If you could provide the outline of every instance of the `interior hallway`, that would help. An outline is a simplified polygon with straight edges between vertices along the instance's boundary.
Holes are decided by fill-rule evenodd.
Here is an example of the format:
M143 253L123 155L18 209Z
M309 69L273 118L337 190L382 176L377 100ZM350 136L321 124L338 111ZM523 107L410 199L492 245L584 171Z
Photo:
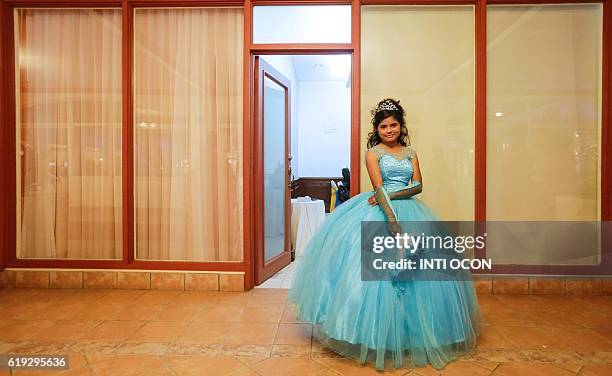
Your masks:
M286 289L262 288L240 293L134 290L96 290L8 289L0 290L0 353L43 354L70 354L71 369L62 374L85 375L226 375L242 376L295 375L303 376L362 375L379 375L371 366L363 367L352 361L339 358L311 340L311 325L297 322L292 306L286 303ZM485 317L476 355L450 364L442 374L449 375L612 375L612 296L481 295L479 299ZM439 373L428 367L385 372L390 375L432 375ZM47 375L53 372L32 371L12 373L16 375ZM0 371L0 375L8 375L7 371Z

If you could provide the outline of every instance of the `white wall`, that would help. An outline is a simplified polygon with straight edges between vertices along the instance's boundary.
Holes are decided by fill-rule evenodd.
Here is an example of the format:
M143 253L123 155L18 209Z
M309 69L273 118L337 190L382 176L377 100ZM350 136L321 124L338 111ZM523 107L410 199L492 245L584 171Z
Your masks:
M299 95L298 90L298 83L291 57L283 55L276 55L272 56L263 56L263 59L277 70L291 82L291 144L292 166L293 174L295 179L298 179L300 176L299 172L298 151L299 146L298 141L299 136L298 125L299 120L297 115L298 113L298 99Z
M346 88L346 82L336 81L298 82L298 93L300 100L298 104L299 139L298 146L300 177L341 177L341 168L350 167L350 88Z

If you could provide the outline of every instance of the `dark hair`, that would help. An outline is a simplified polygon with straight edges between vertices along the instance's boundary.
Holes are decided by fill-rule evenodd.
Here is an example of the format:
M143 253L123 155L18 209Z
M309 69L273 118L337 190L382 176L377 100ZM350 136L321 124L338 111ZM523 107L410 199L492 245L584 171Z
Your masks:
M374 130L368 134L368 138L367 145L368 149L381 143L382 141L377 131L378 125L385 119L392 116L400 123L400 134L398 137L398 143L403 146L407 146L411 144L406 125L405 114L404 108L400 105L400 101L392 98L386 98L381 100L371 112L372 116L371 122ZM379 107L386 102L395 105L399 110L388 110L384 109L379 111Z

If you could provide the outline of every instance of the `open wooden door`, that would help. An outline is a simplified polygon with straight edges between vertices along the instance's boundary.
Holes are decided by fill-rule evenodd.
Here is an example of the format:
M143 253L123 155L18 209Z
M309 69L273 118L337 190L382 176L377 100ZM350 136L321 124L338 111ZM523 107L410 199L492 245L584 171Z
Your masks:
M291 168L290 143L290 81L263 60L261 56L256 56L254 78L254 119L256 142L254 146L255 156L254 166L255 188L255 262L255 284L259 285L291 262L291 210L290 187Z

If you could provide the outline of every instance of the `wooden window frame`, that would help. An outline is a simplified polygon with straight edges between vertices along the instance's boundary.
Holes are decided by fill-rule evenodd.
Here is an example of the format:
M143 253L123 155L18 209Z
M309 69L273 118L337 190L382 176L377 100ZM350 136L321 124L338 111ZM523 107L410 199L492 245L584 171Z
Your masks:
M279 54L322 54L335 53L352 54L351 121L351 195L359 194L361 168L360 109L360 65L361 5L473 5L475 10L475 186L474 197L475 221L486 221L486 43L487 5L508 4L519 5L536 4L602 3L603 7L601 190L601 221L612 221L612 169L611 94L612 10L611 0L592 1L586 0L487 0L243 0L79 0L75 1L37 0L0 0L0 15L2 19L0 31L0 107L0 168L5 172L0 190L0 269L11 268L126 269L244 272L244 290L254 288L254 218L253 189L255 181L262 178L253 174L252 155L254 138L252 120L252 102L251 91L254 55ZM148 261L134 259L133 140L133 94L131 85L133 73L133 16L135 7L216 7L221 6L241 6L244 11L243 92L243 117L244 239L243 262L208 262ZM59 260L17 259L16 254L16 112L15 106L13 9L28 8L100 8L113 7L122 9L122 83L123 229L123 258L119 260ZM341 44L252 44L253 7L259 5L351 5L351 43ZM612 239L604 238L602 242L602 263L596 266L497 265L485 274L536 274L559 275L608 274L612 266ZM484 257L484 253L478 253L477 257Z

